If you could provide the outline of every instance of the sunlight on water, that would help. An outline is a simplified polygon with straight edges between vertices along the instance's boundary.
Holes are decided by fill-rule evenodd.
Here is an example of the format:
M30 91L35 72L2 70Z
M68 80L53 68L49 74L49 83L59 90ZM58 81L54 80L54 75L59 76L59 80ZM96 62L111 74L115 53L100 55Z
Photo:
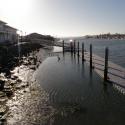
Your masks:
M21 123L21 124L25 125L38 124L43 124L41 125L47 124L51 124L53 123L53 119L52 117L55 111L55 109L50 105L49 104L48 99L48 95L45 91L45 90L41 88L34 78L33 71L24 66L20 66L22 67L18 67L13 71L14 75L18 75L19 77L22 81L21 83L17 84L17 90L12 98L7 102L7 106L9 107L9 111L7 120L7 124L10 125L16 125ZM18 70L17 72L18 68L20 68L19 73ZM21 85L23 88L22 90L20 87Z

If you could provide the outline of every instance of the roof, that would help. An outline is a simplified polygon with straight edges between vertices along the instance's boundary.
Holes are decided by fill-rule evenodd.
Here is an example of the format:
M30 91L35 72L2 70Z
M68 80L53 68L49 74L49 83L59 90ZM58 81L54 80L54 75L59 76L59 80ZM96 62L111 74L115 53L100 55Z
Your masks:
M0 20L0 24L4 24L5 27L10 28L16 30L18 29L12 27L6 24L8 23L5 22Z
M5 25L5 27L10 28L16 30L17 30L17 29L7 25Z
M7 23L0 20L0 23L4 24L8 24Z

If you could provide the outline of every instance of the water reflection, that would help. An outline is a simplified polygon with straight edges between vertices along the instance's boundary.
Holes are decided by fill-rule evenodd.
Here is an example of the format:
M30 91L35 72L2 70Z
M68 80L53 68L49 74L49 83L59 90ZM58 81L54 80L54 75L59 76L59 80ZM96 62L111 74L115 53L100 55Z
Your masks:
M107 97L108 93L108 88L107 84L109 84L105 82L101 83L103 84L103 89L102 89L105 97L105 94Z
M80 60L79 56L77 56L78 64L79 66L79 60Z
M82 62L82 63L81 67L82 65L81 70L81 75L84 75L85 66L83 61Z
M104 57L104 55L105 47L109 47L110 52L109 57L109 59L113 62L122 66L125 67L125 60L124 62L125 58L125 40L102 40L104 39L100 40L94 39L96 40L85 39L87 40L78 40L80 41L80 46L82 46L82 42L84 41L85 47L86 50L89 51L89 45L92 44L93 46L93 53L94 53L102 57Z
M90 75L90 78L92 78L92 74L93 74L93 69L89 67L89 70L90 72L89 72L90 74L89 75ZM91 80L91 79L90 80Z
M49 101L52 106L56 108L57 112L54 116L54 125L83 125L83 122L85 125L102 124L111 125L112 123L116 125L118 124L122 125L122 123L125 123L124 117L125 111L125 98L124 96L119 94L110 84L105 85L104 83L103 85L103 81L92 69L90 72L90 69L85 62L83 63L81 57L79 60L77 56L74 56L69 53L70 54L65 54L65 60L63 55L59 54L60 59L61 63L57 61L57 57L51 57L44 61L37 72L36 77L37 80L40 84L43 89L48 93L49 97Z
M71 53L71 59L72 65L74 62L74 60L73 53Z
M76 54L74 54L74 64L76 64Z

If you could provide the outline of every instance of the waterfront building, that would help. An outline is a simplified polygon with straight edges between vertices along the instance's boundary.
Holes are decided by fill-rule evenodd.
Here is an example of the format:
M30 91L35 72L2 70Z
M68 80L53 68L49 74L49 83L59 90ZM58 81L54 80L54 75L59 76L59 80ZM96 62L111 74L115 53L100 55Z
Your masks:
M0 43L6 42L15 43L17 40L17 29L14 28L8 25L7 24L7 23L0 20Z

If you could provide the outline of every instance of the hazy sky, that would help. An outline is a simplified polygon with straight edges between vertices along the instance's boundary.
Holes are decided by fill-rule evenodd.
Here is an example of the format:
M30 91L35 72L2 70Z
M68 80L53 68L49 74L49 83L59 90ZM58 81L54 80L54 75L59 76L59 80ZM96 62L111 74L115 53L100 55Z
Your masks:
M118 32L121 33L125 33L125 0L0 0L0 20L6 21L10 25L23 31L28 33L33 32L37 32L43 34L48 34L60 36L77 36L91 34L107 33L108 32L114 33Z

